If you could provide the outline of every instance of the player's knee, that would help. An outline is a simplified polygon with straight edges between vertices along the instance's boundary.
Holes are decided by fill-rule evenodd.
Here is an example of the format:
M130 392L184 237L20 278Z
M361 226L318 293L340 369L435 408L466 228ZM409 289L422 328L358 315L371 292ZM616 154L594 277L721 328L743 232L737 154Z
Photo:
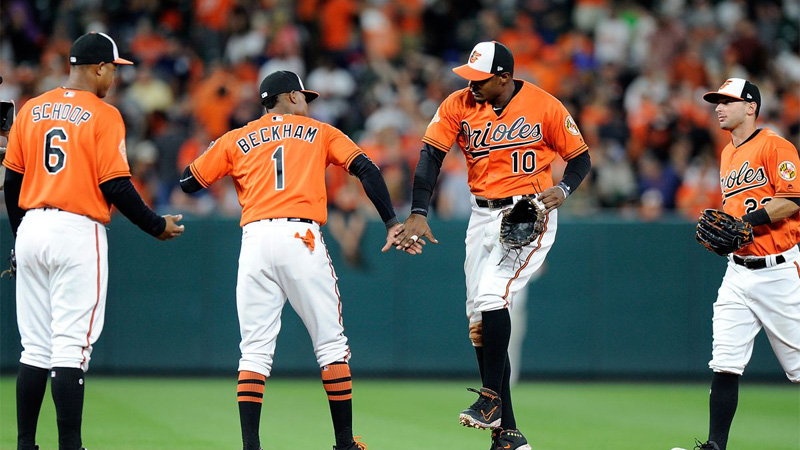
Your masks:
M470 323L469 328L469 337L475 347L482 347L482 321Z
M317 361L320 367L336 362L348 362L350 358L350 349L346 338L342 337L343 338L336 341L337 342L332 342L315 349L315 353L317 358Z

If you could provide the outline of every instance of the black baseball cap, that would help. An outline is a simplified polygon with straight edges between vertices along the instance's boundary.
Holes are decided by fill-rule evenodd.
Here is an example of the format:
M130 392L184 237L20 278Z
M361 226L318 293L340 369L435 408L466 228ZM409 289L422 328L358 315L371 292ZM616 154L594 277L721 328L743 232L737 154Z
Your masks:
M721 98L728 98L748 102L754 102L757 104L756 115L757 117L760 110L761 102L760 92L757 86L747 80L740 78L730 78L716 91L709 92L703 95L703 99L710 103L718 104Z
M495 41L479 42L471 52L467 64L452 69L456 74L470 81L481 81L503 73L507 72L513 75L514 65L514 59L512 53L506 46L499 42Z
M100 62L129 65L133 65L133 62L119 57L118 47L112 38L105 33L97 32L90 32L78 38L71 47L69 60L71 65L99 64Z
M309 103L318 97L319 93L309 90L305 90L302 81L298 75L289 71L276 71L265 77L260 86L260 95L262 103L268 98L285 93L289 93L293 91L299 91L305 94L306 102Z

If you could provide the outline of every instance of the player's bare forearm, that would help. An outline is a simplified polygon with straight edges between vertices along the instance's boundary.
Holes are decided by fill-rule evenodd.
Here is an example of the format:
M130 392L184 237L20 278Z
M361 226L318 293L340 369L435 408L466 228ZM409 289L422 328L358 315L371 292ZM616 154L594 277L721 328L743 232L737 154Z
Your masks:
M771 223L777 222L791 216L800 211L800 205L791 200L784 198L774 198L766 204L764 208L769 216Z
M556 186L554 186L545 190L537 196L537 199L543 203L545 207L545 213L548 213L562 205L566 197L562 189Z
M182 219L182 214L174 215L168 215L161 216L166 220L166 226L164 230L157 238L162 241L170 240L175 238L181 235L185 229L184 225L179 225L176 223Z
M404 251L410 254L418 254L422 252L422 248L426 243L423 238L427 238L432 243L439 244L434 236L427 222L427 217L420 214L411 214L404 224L403 230L395 236L393 244L397 250Z

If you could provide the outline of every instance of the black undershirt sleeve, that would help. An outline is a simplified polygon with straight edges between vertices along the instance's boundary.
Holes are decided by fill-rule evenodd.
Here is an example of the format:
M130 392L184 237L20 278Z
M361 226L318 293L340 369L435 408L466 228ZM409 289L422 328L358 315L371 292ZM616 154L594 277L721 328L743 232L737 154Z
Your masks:
M559 184L567 190L566 194L568 196L577 189L591 169L591 159L587 150L574 158L568 161L561 181Z
M107 202L117 207L122 214L141 229L151 235L157 237L166 229L166 220L162 217L158 215L145 204L131 182L129 177L119 177L106 181L99 186Z
M180 185L182 190L186 193L192 193L200 191L203 187L196 178L195 178L190 169L190 166L187 166L184 171L182 176L180 180Z
M19 207L19 198L24 175L13 170L7 168L4 183L5 202L13 234L16 238L17 230L26 211Z
M354 159L349 166L349 172L360 179L365 192L377 210L387 229L390 228L399 222L394 211L388 189L378 167L363 153Z
M416 168L413 184L412 203L411 213L427 216L430 202L433 192L446 152L425 143L422 148L419 161Z

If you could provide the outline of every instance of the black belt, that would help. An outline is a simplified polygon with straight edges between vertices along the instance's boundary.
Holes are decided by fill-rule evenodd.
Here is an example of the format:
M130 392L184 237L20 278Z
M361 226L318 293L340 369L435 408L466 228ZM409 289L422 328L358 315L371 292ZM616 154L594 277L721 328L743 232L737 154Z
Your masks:
M313 224L314 222L313 220L302 218L298 218L290 217L288 218L273 218L265 219L263 220L270 221L282 221L295 222L299 222Z
M487 207L491 209L496 209L504 206L513 205L514 201L513 197L505 197L507 198L495 199L482 199L476 198L476 202L477 206L482 207Z
M743 258L737 255L732 255L732 259L734 263L745 267L753 270L762 269L767 267L767 259L764 257L755 257ZM778 255L775 259L775 265L783 264L786 260L783 255Z

